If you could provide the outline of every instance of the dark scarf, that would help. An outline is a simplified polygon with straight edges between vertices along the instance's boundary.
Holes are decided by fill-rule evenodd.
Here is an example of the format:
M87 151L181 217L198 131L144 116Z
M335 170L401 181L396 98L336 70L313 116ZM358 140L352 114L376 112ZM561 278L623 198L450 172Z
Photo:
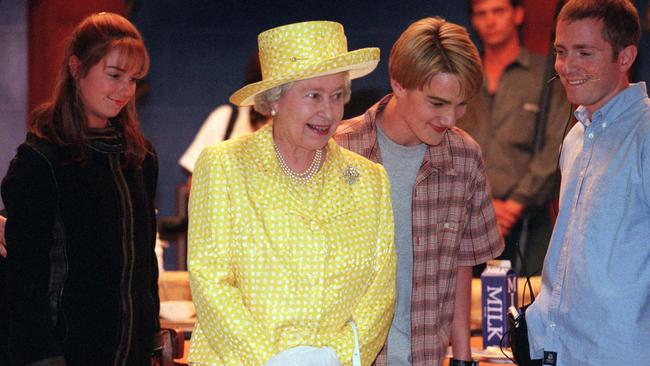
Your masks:
M122 133L115 127L110 126L105 128L92 128L87 130L86 137L89 148L101 153L124 153L124 141Z

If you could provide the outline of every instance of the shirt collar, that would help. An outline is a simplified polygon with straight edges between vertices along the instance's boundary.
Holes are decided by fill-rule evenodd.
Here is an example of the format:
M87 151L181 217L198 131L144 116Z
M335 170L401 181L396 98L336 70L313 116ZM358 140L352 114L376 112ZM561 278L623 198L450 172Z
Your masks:
M617 119L619 115L643 98L647 98L646 82L640 82L638 83L632 83L626 88L620 92L599 109L592 114L592 118L589 120L589 114L585 106L581 105L577 108L574 114L578 121L586 127L590 125L593 120L604 120L613 121Z
M514 66L519 66L523 68L527 69L531 67L531 56L532 58L530 51L525 48L526 47L521 46L520 51L516 58L506 67L508 68Z
M368 109L365 113L363 119L368 123L363 123L361 132L362 134L368 138L363 138L365 151L360 155L368 157L372 161L379 163L381 163L381 158L377 141L377 128L376 124L378 116L383 111L390 100L393 96L392 93L385 96L379 101Z
M432 172L438 172L442 171L451 175L455 175L456 171L453 165L453 160L451 150L450 135L453 131L447 130L445 133L444 139L440 144L433 146L428 146L416 183ZM368 129L363 132L368 137L369 145L366 152L362 155L367 156L370 160L381 163L381 159L379 147L377 141L377 119L388 103L394 94L388 94L373 106L365 113L364 118L368 123L366 125Z
M531 54L525 47L521 46L519 54L513 63L513 64L517 64L522 67L526 69L530 68L531 62Z
M531 53L525 47L521 46L520 51L518 55L506 68L507 69L514 67L519 67L525 69L530 69L531 65ZM484 80L483 85L483 90L488 96L487 87L487 76L488 75L484 74L483 79Z
M580 105L574 112L574 114L577 120L586 127L590 125L591 121L589 117L589 114L585 106Z

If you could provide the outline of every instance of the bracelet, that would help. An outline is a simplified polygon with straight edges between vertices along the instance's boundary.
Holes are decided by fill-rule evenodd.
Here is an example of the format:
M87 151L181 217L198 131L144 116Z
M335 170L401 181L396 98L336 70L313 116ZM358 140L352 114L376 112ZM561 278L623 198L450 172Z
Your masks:
M458 360L453 358L450 358L449 361L449 366L479 366L479 362L475 360L469 361L462 360Z

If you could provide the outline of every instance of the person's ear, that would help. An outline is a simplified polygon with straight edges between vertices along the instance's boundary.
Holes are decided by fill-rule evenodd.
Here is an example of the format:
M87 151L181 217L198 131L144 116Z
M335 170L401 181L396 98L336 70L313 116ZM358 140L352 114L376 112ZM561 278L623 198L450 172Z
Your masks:
M637 47L633 45L630 45L620 50L618 55L617 60L619 67L622 72L627 72L631 67L635 60L638 53Z
M390 84L393 91L393 94L398 98L403 98L406 94L406 88L403 87L399 82L392 78L390 80Z
M73 55L68 59L68 67L70 72L72 76L75 80L79 79L80 70L81 66L81 62L78 58L77 56Z
M277 101L270 103L270 115L271 117L275 117L277 115L279 102Z

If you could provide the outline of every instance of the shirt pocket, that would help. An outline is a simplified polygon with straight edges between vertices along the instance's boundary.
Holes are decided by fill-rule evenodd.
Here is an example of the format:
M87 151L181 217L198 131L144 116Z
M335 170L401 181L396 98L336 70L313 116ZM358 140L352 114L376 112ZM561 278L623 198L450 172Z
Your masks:
M509 126L509 128L502 130L509 136L505 136L501 141L510 141L511 145L518 150L529 151L533 148L532 143L535 133L535 129L539 107L536 102L523 102L512 110L512 115L508 117L508 120L512 122Z
M436 226L437 234L437 248L439 255L439 261L441 269L446 270L450 270L456 267L460 247L462 222L455 220L438 222Z

